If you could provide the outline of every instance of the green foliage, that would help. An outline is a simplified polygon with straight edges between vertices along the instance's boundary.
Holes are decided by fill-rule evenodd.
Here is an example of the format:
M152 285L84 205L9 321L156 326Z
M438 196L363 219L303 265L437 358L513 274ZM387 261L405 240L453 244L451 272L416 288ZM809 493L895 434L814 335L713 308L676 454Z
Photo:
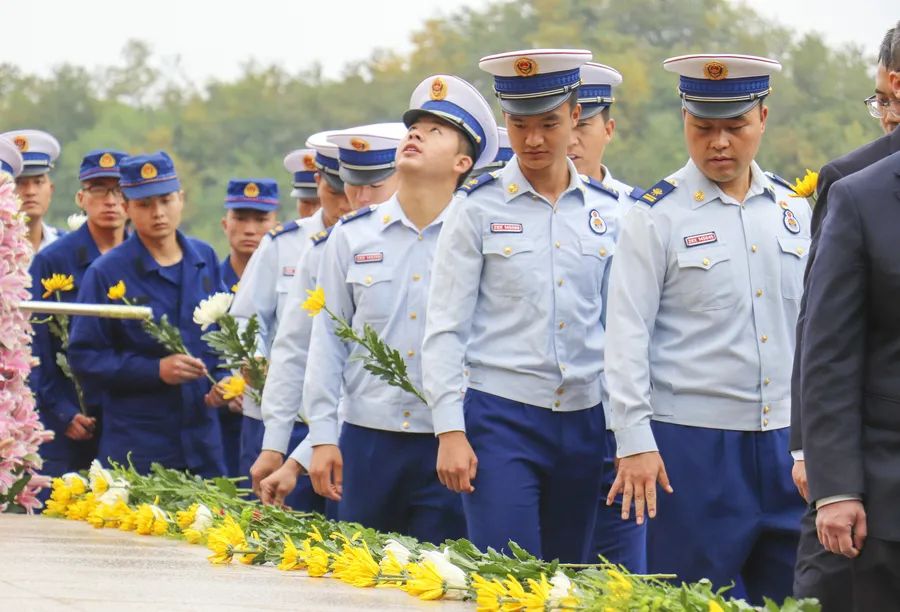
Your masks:
M252 314L242 332L236 319L231 315L225 314L217 320L218 329L206 333L201 337L223 360L220 366L227 370L239 370L249 386L248 392L258 404L261 400L266 377L268 362L265 358L257 355L257 339L259 331L259 322L256 314Z
M166 149L173 154L186 194L184 230L213 243L223 255L227 246L218 222L228 178L240 176L271 176L281 181L283 218L293 218L295 205L288 197L289 176L280 163L287 151L301 147L310 133L370 122L399 120L415 84L432 73L452 73L468 79L492 100L490 77L476 67L478 58L489 53L532 46L589 48L596 60L617 67L625 77L612 112L618 126L604 161L619 180L646 187L680 167L685 160L675 76L661 70L662 59L681 53L731 51L772 56L784 63L784 71L775 78L767 131L759 157L760 165L790 179L880 135L880 128L859 102L873 90L874 59L855 46L829 47L820 34L795 35L789 28L762 18L747 5L720 0L525 0L492 3L475 10L465 8L446 18L429 20L411 35L412 49L408 56L380 48L365 60L349 64L340 80L324 80L316 66L294 75L277 66L247 63L241 76L232 82L191 83L179 75L178 66L162 66L145 43L133 40L125 46L119 64L93 71L65 64L47 78L26 74L13 65L0 65L0 113L7 128L34 127L54 132L64 146L54 177L58 189L48 220L60 226L72 211L81 156L93 147L112 146L131 152Z

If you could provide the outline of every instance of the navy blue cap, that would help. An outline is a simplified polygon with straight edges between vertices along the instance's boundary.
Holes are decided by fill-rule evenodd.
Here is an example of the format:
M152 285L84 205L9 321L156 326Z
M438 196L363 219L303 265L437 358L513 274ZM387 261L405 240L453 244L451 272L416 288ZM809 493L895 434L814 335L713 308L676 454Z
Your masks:
M155 153L127 156L121 160L119 164L121 173L120 186L126 198L130 200L140 199L172 193L181 190L181 185L176 173L173 160L165 151L159 151Z
M120 168L120 161L128 155L124 152L110 149L98 149L90 152L83 158L78 177L80 181L84 181L99 178L114 178L119 179L121 175Z
M261 178L259 179L233 179L229 181L225 201L225 209L251 209L266 212L271 212L277 210L279 206L279 191L277 181L269 178Z

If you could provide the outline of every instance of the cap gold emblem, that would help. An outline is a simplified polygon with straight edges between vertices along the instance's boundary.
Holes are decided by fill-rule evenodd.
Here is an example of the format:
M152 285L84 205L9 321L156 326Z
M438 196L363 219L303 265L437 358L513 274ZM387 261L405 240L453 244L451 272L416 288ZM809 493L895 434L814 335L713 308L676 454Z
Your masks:
M13 138L13 141L17 148L22 152L28 152L29 142L26 136L22 135L18 135Z
M250 198L254 198L258 197L260 192L259 188L256 183L250 181L245 187L243 191L244 196Z
M143 165L141 169L141 177L146 180L154 179L158 176L158 172L156 167L151 163L148 162Z
M114 157L109 153L104 153L100 158L98 163L101 168L110 168L116 166L116 161Z
M514 65L514 69L517 75L521 77L529 77L537 74L538 66L534 59L526 57L521 57L516 59Z
M728 74L728 68L724 63L717 61L709 61L704 66L704 74L708 79L715 80L721 80L727 78Z
M350 143L351 147L357 151L364 152L370 150L370 144L365 140L361 138L351 138Z
M432 100L442 100L446 98L447 94L447 85L443 78L437 76L432 82L430 90L430 96Z
M317 169L313 155L308 154L303 157L303 163L305 168L309 171L314 171Z

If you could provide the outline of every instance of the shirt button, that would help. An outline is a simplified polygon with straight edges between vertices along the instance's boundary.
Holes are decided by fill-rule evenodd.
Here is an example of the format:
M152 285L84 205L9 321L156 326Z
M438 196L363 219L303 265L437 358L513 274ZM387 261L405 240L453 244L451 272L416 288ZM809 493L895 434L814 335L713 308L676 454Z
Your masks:
M766 377L764 380L764 385L769 385L771 381L770 378Z
M562 287L564 283L563 279L559 279L558 282L558 286Z
M769 405L765 405L763 408L763 410L764 414L768 414L770 411L770 407Z
M412 276L412 280L416 282L421 280L421 275L417 274L413 274Z
M409 417L411 416L411 412L407 410L403 412L403 416L408 418Z
M762 335L761 338L760 338L763 343L767 342L768 338L768 336L766 335Z
M708 258L704 258L702 261L703 266L708 267L709 267L710 263L710 261Z
M769 422L770 421L766 418L764 418L763 421L763 427L768 426Z
M402 424L403 429L407 429L411 426L410 425L408 421L404 421Z
M605 248L601 248L599 251L599 255L604 258L607 254L607 250Z
M511 247L508 247L508 246L503 249L504 254L509 255L513 252L512 251Z
M756 297L762 297L763 293L763 290L759 289L756 292Z
M797 254L799 255L803 255L804 251L804 248L802 247L798 247L796 250Z
M756 246L755 244L751 246L751 251L754 253L756 253L758 250L757 244Z
M561 406L561 402L559 401L555 401L553 405L556 409L557 408Z
M554 245L555 247L555 248L559 249L561 247L561 243L558 241L556 241Z
M563 372L567 371L566 370L566 366L564 365L560 365L560 370Z
M371 276L366 276L364 279L364 283L368 285L369 284L371 284L373 280Z
M415 352L413 350L409 350L407 353L407 356L411 358L415 356Z
M421 241L424 239L422 234L419 234L417 237L418 240Z
M410 319L415 320L417 319L417 313L413 312L414 313L410 313Z
M564 329L566 325L565 322L560 322L559 325L559 329Z
M564 388L560 388L556 390L556 394L559 395L563 395L565 391Z

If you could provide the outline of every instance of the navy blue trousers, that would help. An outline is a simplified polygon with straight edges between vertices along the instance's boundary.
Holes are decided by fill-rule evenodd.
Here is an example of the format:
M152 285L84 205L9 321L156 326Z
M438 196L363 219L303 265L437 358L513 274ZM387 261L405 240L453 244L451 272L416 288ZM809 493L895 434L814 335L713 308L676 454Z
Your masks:
M244 416L241 429L240 460L240 475L245 475L249 478L250 469L258 457L261 451L264 432L264 424L262 420ZM285 504L295 510L325 512L325 499L315 493L309 478L302 477L297 479L297 486L285 499ZM296 422L290 436L289 449L295 448L306 436L308 432L308 426L304 423ZM244 486L249 486L249 479Z
M343 460L343 496L337 507L338 519L352 521L386 532L398 532L425 541L439 544L445 540L463 538L466 532L460 497L443 486L438 479L436 471L438 439L431 433L406 433L380 430L358 426L344 422L339 442Z
M604 472L602 494L598 510L595 531L595 555L602 556L612 563L623 565L632 573L647 573L646 525L637 525L632 516L628 521L621 518L623 496L619 495L611 506L606 506L606 498L616 477L615 463L616 443L614 433L608 430L606 438L607 442L607 451L604 460Z
M462 497L470 540L482 550L489 546L509 553L508 542L512 540L539 558L574 563L588 562L594 558L594 528L601 494L603 461L606 443L604 415L601 405L574 412L556 412L469 389L464 400L467 437L478 459L477 474L473 484L475 491Z
M680 581L695 581L708 577L716 588L736 583L753 604L761 604L764 596L779 602L791 595L800 523L805 507L791 479L792 458L789 452L788 428L760 432L731 431L669 424L654 421L651 425L675 494L659 493L657 517L648 524L648 570L653 573L676 573Z
M231 412L227 407L219 408L219 420L223 445L224 458L228 477L237 477L241 475L240 464L241 435L243 416L239 413Z

